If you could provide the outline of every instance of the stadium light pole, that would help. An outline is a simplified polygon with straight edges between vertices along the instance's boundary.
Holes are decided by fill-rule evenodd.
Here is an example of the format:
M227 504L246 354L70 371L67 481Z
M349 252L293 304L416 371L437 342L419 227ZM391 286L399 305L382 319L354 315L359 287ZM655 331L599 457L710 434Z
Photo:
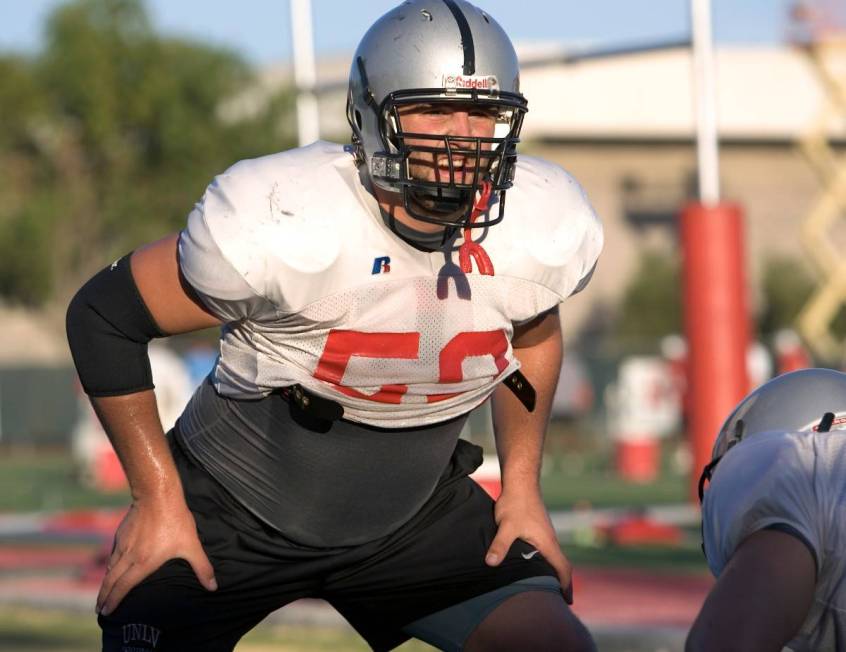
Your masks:
M300 146L307 145L319 139L319 123L318 102L314 91L316 80L316 76L312 20L311 0L290 0L295 87L297 94L297 112L298 142Z
M689 496L696 502L699 473L710 458L713 442L724 419L749 389L746 360L750 331L750 320L747 308L742 210L738 204L720 201L716 88L710 0L691 0L693 86L696 121L699 200L683 207L680 218L680 232L683 255L683 286L685 331L688 345L687 372L689 399L688 427L693 461Z
M720 198L717 120L716 115L716 92L713 35L712 33L710 0L691 0L691 6L694 82L694 93L696 108L697 152L697 164L700 202L711 205L718 203Z

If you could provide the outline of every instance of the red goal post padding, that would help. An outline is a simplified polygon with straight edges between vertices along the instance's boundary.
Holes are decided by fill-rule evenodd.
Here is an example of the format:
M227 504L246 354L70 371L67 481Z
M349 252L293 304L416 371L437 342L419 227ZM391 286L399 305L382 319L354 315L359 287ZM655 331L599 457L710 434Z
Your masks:
M691 203L682 210L680 227L683 253L683 287L686 335L688 344L689 435L693 460L690 494L692 500L698 501L697 482L703 466L709 462L713 443L723 422L733 408L749 390L746 357L750 336L750 318L747 299L742 210L738 205L729 203L710 205Z

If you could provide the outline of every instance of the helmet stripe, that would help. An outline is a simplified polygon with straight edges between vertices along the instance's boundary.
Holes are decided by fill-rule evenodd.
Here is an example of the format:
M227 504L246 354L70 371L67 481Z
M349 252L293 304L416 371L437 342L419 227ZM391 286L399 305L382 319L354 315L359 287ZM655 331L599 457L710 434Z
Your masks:
M475 74L475 48L472 33L468 22L462 11L458 6L454 0L443 0L453 15L459 27L464 56L463 71L463 75L471 75Z

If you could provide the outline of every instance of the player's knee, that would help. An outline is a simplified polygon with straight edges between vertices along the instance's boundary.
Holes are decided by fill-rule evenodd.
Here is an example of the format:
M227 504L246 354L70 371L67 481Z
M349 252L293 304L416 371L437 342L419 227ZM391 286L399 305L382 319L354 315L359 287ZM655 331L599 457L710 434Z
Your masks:
M563 620L557 620L539 628L534 628L529 631L520 633L520 638L508 646L500 649L516 650L520 649L544 651L569 652L596 652L597 648L593 639L588 630L574 615L571 619Z
M597 648L590 634L580 621L575 620L571 622L548 622L538 626L522 626L514 624L505 631L496 633L477 630L469 637L464 648L465 652L512 652L516 650L530 650L538 652L596 652Z
M588 630L569 608L560 596L546 592L527 592L513 596L497 607L473 632L467 639L464 649L468 652L491 652L521 650L584 652L596 652L596 646Z

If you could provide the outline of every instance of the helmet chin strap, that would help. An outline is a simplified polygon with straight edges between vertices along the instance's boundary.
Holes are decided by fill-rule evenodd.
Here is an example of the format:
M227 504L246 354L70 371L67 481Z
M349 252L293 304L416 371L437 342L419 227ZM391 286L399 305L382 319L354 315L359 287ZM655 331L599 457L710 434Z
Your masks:
M439 221L443 221L448 226L448 222L461 217L465 212L471 198L467 190L452 188L444 188L436 192L427 191L419 189L409 189L409 198L426 213L434 213L433 217L437 217Z
M493 183L487 179L480 183L479 197L473 203L467 223L463 230L463 242L458 251L460 270L465 274L473 272L471 259L475 261L479 274L494 276L493 263L481 244L473 241L472 234L472 226L477 218L489 212L493 191ZM400 237L418 247L422 247L428 250L436 250L452 238L459 225L451 226L446 222L442 231L430 233L418 231L404 224L385 211L380 210L386 225ZM467 191L462 189L444 189L457 197L458 201L460 197L461 204L466 204ZM432 201L435 197L427 194L426 199ZM453 213L456 205L449 201ZM430 212L433 207L426 207Z
M428 232L419 231L408 226L388 213L387 211L381 210L382 218L387 227L404 240L416 247L428 251L434 251L440 249L449 238L452 230L448 228L440 231Z
M472 227L464 227L463 242L459 249L459 265L463 273L467 274L472 271L471 257L475 261L481 275L494 275L494 268L492 262L481 244L473 241L472 236ZM468 223L472 225L479 216L484 214L489 210L492 193L492 184L490 180L486 180L481 183L480 195L473 207Z

